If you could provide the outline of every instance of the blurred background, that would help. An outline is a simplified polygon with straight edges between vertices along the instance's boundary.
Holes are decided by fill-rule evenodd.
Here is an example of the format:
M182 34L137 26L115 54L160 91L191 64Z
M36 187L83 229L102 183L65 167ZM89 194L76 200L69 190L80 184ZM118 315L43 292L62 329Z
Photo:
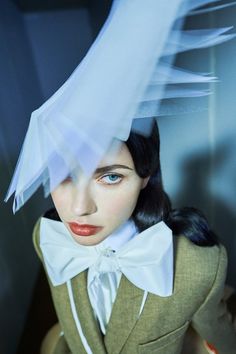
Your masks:
M0 354L38 354L39 343L49 327L56 321L44 275L32 245L32 229L36 221L51 205L51 200L44 200L42 189L13 217L12 210L12 200L6 204L3 202L29 122L31 112L37 108L60 87L84 56L105 20L110 8L111 0L1 0L0 5L0 195L0 219L1 223L0 250ZM211 226L227 249L229 257L228 283L236 288L236 107L235 103L236 81L236 39L214 48L201 50L180 55L177 59L178 64L188 69L209 72L219 77L220 81L211 85L212 95L205 99L203 104L207 109L178 116L164 117L158 118L161 137L161 157L164 185L175 207L188 205L200 208L207 216ZM236 7L230 7L211 14L192 17L186 23L187 28L215 27L236 25Z

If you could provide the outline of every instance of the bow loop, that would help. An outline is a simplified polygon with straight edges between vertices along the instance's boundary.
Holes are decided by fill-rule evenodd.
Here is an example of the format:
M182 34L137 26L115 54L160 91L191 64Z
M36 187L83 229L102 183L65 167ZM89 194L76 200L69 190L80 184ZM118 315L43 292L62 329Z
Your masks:
M139 288L160 296L171 296L173 287L173 251L172 232L164 222L160 222L137 235L133 221L128 221L96 246L84 246L76 243L64 224L61 222L42 218L40 228L40 244L48 274L54 286L62 284L86 269L89 269L88 276L88 287L92 284L94 280L99 279L107 274L108 278L116 274L124 274L129 281Z

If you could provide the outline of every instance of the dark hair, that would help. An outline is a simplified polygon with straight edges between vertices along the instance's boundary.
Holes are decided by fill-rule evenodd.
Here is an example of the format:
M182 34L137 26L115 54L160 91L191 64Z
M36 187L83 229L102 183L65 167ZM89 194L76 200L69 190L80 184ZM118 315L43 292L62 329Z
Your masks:
M132 156L137 174L143 178L150 176L147 186L141 190L135 209L132 216L136 225L140 232L163 220L172 230L174 235L184 235L197 245L204 246L212 246L218 243L216 235L210 229L204 214L195 208L190 207L186 207L178 209L172 209L170 200L163 188L160 161L159 155L160 147L160 143L158 127L155 121L150 136L145 136L131 132L126 144Z

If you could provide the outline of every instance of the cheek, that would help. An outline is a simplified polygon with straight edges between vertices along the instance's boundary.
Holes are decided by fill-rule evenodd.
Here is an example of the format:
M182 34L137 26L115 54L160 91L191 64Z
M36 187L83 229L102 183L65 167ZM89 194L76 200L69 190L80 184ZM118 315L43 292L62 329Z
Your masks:
M64 217L62 216L67 214L66 206L70 205L70 202L69 193L64 193L61 189L60 187L53 192L51 194L52 199L55 207L60 217L62 218Z
M136 205L138 197L140 191L140 187L139 184L136 188L132 188L118 189L102 200L101 204L104 215L108 215L110 217L108 218L123 219L128 219L131 215Z

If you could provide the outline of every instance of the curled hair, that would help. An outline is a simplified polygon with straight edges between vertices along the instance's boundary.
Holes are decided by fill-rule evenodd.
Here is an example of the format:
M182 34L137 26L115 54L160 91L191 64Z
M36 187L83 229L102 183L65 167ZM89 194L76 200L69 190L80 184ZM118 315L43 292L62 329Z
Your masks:
M150 176L147 186L141 190L137 203L132 216L136 225L140 232L163 220L172 230L174 235L184 235L197 245L204 246L212 246L218 243L216 236L210 229L207 221L204 215L200 211L195 208L186 207L178 209L172 209L170 200L163 188L160 161L160 143L158 127L155 121L151 134L147 137L131 132L126 144L132 156L137 174L142 178Z

